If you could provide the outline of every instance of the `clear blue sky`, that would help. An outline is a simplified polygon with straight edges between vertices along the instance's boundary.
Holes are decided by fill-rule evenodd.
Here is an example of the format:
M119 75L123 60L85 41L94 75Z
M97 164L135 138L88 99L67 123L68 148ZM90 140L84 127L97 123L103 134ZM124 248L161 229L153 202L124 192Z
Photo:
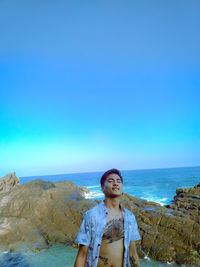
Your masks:
M102 171L112 167L123 169L137 169L200 165L200 21L199 17L200 1L175 0L105 1L100 1L2 0L0 4L0 117L0 177L13 170L20 176L95 171Z

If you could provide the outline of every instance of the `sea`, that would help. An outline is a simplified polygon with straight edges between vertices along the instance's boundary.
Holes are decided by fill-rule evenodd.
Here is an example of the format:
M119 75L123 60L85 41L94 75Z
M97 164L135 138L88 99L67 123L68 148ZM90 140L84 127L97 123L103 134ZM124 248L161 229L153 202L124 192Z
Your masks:
M192 187L200 183L200 166L196 167L169 168L155 169L133 170L121 170L124 182L123 183L123 192L136 197L159 203L162 205L170 204L176 193L176 188L187 188ZM77 248L67 247L61 244L54 243L50 248L36 253L31 251L24 253L13 253L5 252L0 255L0 267L9 267L13 266L26 267L55 267L53 266L62 267L73 267L77 252ZM104 196L101 190L100 183L100 179L103 172L90 172L86 173L58 174L53 175L20 177L20 184L31 181L35 179L40 178L46 181L56 182L59 181L70 181L74 183L78 186L82 186L87 187L90 191L90 193L86 194L86 198L103 200ZM171 263L164 263L153 261L146 254L146 258L140 260L141 267L164 267L169 266L174 267L178 265Z

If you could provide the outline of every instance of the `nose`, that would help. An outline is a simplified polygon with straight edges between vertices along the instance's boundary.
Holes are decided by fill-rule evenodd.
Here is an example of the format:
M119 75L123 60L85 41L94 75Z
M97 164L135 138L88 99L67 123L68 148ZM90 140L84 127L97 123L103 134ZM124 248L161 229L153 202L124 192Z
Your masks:
M114 180L114 185L117 185L117 180Z

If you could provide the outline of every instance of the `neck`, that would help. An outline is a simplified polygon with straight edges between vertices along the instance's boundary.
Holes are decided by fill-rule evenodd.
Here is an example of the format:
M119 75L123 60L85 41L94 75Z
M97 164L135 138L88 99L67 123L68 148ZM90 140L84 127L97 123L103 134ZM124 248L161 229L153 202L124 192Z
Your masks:
M120 211L120 200L117 196L117 198L113 198L105 197L105 198L104 202L108 210L116 211Z

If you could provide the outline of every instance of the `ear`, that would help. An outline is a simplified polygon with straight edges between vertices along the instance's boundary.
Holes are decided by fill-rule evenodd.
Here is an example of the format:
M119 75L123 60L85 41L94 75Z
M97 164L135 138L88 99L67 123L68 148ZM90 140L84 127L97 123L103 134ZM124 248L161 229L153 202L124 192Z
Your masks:
M101 189L104 194L104 186L101 186Z

